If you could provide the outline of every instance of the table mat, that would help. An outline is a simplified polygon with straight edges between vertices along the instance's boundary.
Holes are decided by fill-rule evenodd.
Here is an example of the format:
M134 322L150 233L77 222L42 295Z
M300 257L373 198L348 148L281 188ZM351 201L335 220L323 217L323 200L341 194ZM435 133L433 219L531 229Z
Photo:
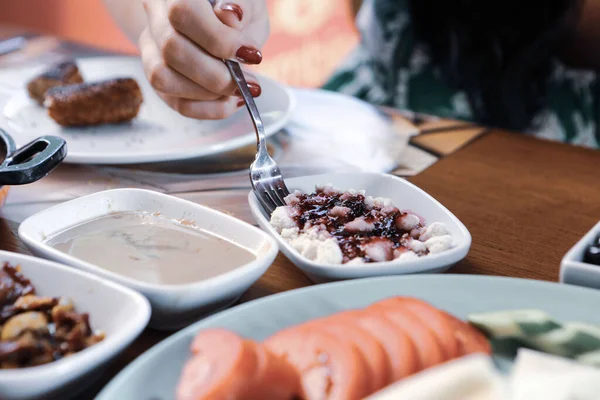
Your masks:
M443 131L438 131L436 126L436 132L423 134L416 136L411 139L411 144L431 153L443 156L450 155L462 148L485 133L485 129L478 127L453 128L450 130Z

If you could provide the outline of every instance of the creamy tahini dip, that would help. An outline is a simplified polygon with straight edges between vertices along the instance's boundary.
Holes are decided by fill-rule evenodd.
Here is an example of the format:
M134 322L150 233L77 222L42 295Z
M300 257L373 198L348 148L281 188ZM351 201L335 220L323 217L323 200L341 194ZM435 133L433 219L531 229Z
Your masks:
M183 284L208 279L235 269L256 259L256 255L244 248L204 230L146 212L122 212L101 217L70 228L55 235L47 240L47 244L63 252L107 270L138 280L155 284Z

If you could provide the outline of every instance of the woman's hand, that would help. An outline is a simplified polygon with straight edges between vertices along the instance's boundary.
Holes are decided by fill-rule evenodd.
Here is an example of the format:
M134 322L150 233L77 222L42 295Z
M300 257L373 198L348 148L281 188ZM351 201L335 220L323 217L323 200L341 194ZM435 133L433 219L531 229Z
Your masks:
M247 64L259 64L262 60L261 48L269 35L269 24L265 0L216 0L214 6L207 0L143 0L147 18L147 26L140 36L139 43L145 72L151 85L168 105L186 117L201 119L222 119L228 117L244 104L227 68L221 59L231 59ZM261 89L253 75L245 74L253 97L260 96Z

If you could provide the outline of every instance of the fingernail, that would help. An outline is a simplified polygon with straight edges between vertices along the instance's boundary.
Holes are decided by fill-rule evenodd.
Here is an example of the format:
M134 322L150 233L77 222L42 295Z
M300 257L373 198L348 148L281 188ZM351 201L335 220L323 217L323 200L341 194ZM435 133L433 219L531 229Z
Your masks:
M240 98L237 103L237 106L238 108L244 106L245 104L245 102L243 98Z
M231 3L226 3L219 8L224 11L232 12L236 15L237 19L241 22L243 18L243 11L239 5Z
M248 83L248 87L250 92L253 97L258 97L261 95L262 91L261 86L257 84L253 83Z
M254 48L246 46L241 46L236 53L236 58L241 62L247 64L260 64L262 60L262 55L260 51Z
M253 97L258 97L262 94L262 89L260 85L251 82L247 84L250 92ZM236 95L241 96L241 92L237 88L234 93Z

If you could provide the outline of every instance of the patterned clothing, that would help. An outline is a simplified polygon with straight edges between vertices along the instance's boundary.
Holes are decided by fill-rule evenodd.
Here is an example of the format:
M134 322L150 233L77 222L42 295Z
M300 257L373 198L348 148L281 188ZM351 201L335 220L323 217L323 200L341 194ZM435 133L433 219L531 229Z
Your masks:
M361 43L324 86L324 89L340 92L357 97L374 104L383 105L454 119L473 120L472 112L465 93L449 89L442 80L439 72L433 64L423 46L415 41L408 10L407 0L365 0L357 18L357 24L362 36ZM569 69L557 62L549 83L547 108L534 119L535 128L526 133L539 137L594 148L600 148L600 82L595 72Z

